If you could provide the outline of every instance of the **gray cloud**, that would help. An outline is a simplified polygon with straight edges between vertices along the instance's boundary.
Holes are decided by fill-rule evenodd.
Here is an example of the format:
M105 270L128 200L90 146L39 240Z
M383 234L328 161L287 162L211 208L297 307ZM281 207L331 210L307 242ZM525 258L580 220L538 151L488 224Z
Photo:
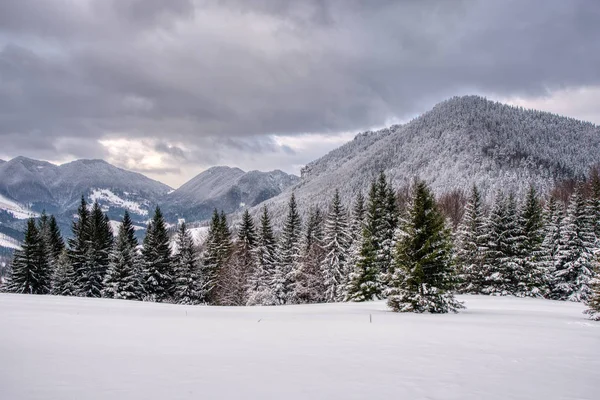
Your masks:
M273 167L289 169L281 155L294 155L294 164L303 161L295 148L275 144L271 136L316 133L330 135L382 125L388 120L407 118L454 94L478 93L491 96L535 98L566 88L600 86L600 2L589 0L511 0L411 1L308 0L304 1L180 0L83 0L78 2L21 0L0 2L0 157L20 155L56 159L67 157L106 157L106 149L98 143L99 139L120 137L155 140L154 150L164 155L170 166L158 165L155 169L175 174L179 164L217 164L229 161L228 153L248 152L246 168L264 164L252 160L272 155Z

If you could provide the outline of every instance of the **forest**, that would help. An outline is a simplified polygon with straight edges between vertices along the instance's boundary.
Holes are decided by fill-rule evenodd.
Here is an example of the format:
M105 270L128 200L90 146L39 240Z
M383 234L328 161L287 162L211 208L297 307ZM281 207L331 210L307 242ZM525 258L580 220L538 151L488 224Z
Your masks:
M145 301L228 306L266 306L385 299L393 311L441 313L457 312L464 307L454 294L508 295L585 302L590 318L600 319L600 287L598 253L600 241L600 175L594 167L586 180L560 182L550 193L540 194L532 186L522 198L498 191L493 202L487 205L475 185L467 195L457 191L436 198L425 181L416 180L404 188L394 188L384 173L374 179L366 196L359 193L351 205L344 204L337 189L326 211L312 207L303 221L294 194L290 197L286 216L281 227L274 227L268 208L264 206L257 222L246 209L240 223L233 226L223 212L214 211L205 243L198 247L183 220L172 232L157 206L141 245L136 237L132 221L126 211L116 234L111 231L108 217L97 203L88 204L83 196L72 226L71 236L65 243L54 216L46 214L28 221L21 250L15 252L4 292L110 298Z

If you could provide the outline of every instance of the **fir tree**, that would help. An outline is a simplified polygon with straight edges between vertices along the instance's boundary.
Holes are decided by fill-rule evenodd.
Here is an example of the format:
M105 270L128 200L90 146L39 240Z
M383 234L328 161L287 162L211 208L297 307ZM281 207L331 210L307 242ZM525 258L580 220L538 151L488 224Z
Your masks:
M90 215L88 210L86 200L82 195L80 204L77 210L77 215L72 224L72 237L68 240L69 246L69 255L73 269L71 281L73 282L75 294L82 295L85 278L84 273L84 267L86 264L86 259L90 242L88 238L89 231L88 226Z
M359 258L349 278L346 291L346 299L352 301L366 301L381 297L390 277L389 273L391 269L394 238L394 234L398 220L396 201L393 190L387 182L385 175L381 173L378 179L372 182L369 196L365 226L363 230L362 244Z
M142 284L144 291L146 300L153 301L162 302L170 300L173 289L173 275L169 236L164 218L159 207L156 207L153 218L148 226L146 237L144 238L142 254L143 258Z
M456 256L459 284L459 292L478 294L482 292L486 284L486 271L484 261L484 257L486 246L486 226L482 198L476 186L473 186L470 197L465 207L465 212L462 221L458 228Z
M222 211L220 215L215 208L211 221L203 255L203 260L201 270L202 285L204 292L203 294L204 302L211 304L216 304L219 296L220 286L220 282L224 276L223 268L228 261L231 255L231 234L228 227L226 217Z
M183 221L178 228L176 242L177 252L173 258L175 283L174 292L175 301L180 304L188 304L192 305L202 303L203 299L203 291L202 282L200 278L199 256L191 235L185 223Z
M28 220L23 242L21 250L16 250L14 256L12 264L12 270L9 275L8 292L31 294L49 294L51 287L51 271L48 262L48 256L46 247L44 242L33 218Z
M257 242L256 230L252 218L247 210L245 210L240 227L238 231L237 240L234 244L232 255L225 264L221 272L220 281L220 290L218 303L221 305L242 306L247 304L249 291L252 289L250 279L256 267L256 255L255 251Z
M543 226L543 241L541 247L541 255L540 259L541 267L545 275L544 279L548 287L547 290L551 291L553 283L553 275L556 269L556 262L558 258L558 249L560 244L561 234L560 229L563 217L562 207L558 202L555 197L550 197L545 206L543 217L544 222Z
M401 227L396 248L395 269L392 277L388 300L388 306L397 312L421 312L439 313L456 312L464 306L454 298L453 292L456 288L456 280L451 260L451 238L449 230L446 228L444 218L437 206L433 195L425 183L420 181L415 183L413 197L410 206L407 211L407 216Z
M265 205L260 220L260 224L257 241L256 254L256 268L250 278L249 285L249 294L248 305L274 305L278 303L274 293L273 286L275 275L276 263L276 243L268 210Z
M56 219L54 215L51 215L49 220L48 227L48 239L50 249L51 257L53 261L57 262L59 258L63 253L65 249L65 244L59 227Z
M520 213L520 219L522 239L520 243L521 263L516 272L516 280L517 282L516 295L522 297L526 296L537 297L542 297L546 295L547 291L547 276L544 265L542 245L544 238L543 227L544 229L542 207L534 187L532 186L527 193L526 198Z
M589 184L590 188L589 205L589 210L588 212L591 219L592 230L594 233L596 241L600 240L600 169L597 167L591 169ZM599 247L598 242L595 247Z
M597 258L594 261L593 270L594 274L592 278L589 283L591 292L587 300L587 304L588 308L583 312L589 315L592 320L600 321L600 264Z
M139 274L141 260L137 252L138 241L135 236L135 231L129 213L125 211L118 233L115 245L110 253L109 262L109 266L103 282L103 288L102 293L103 297L132 300L135 299L141 299L141 291L139 285Z
M352 212L352 217L350 226L351 242L348 252L348 261L344 273L339 295L342 301L349 301L349 291L350 278L357 267L358 262L360 258L360 254L363 243L363 231L365 227L365 217L366 211L363 193L359 192L355 200Z
M553 277L552 287L553 287L552 297L560 300L581 301L586 301L590 294L590 281L593 275L593 252L595 238L589 214L589 209L586 205L580 188L577 188L571 198L566 216L562 221L561 230L561 237L557 251L556 267Z
M482 292L494 295L506 295L515 294L517 290L517 271L522 262L520 248L520 244L524 238L520 229L518 211L516 201L512 194L507 198L499 193L491 213L488 225L488 240L485 257L487 274L486 279L486 285Z
M102 297L103 282L109 265L109 258L113 243L113 237L108 218L103 212L99 204L95 202L89 215L86 237L88 241L82 273L82 278L79 288L79 294L86 297Z
M58 256L52 280L52 285L51 294L65 296L76 296L75 289L72 281L73 269L70 258L66 250L62 250L64 251Z
M303 237L302 246L302 253L298 270L295 279L293 298L294 297L297 303L316 303L322 301L324 292L323 279L321 271L321 264L324 257L323 242L323 219L321 210L317 207L310 209Z
M346 211L342 205L338 190L336 189L325 223L323 246L325 251L325 257L321 265L321 267L325 289L324 295L326 302L332 302L342 300L343 292L343 287L346 271L346 264L349 258L349 249L352 238L348 230L349 229Z
M274 279L274 292L279 304L294 303L298 301L293 295L296 276L298 270L301 253L301 249L300 245L301 239L301 221L293 192L288 205L288 211L279 245L279 257Z

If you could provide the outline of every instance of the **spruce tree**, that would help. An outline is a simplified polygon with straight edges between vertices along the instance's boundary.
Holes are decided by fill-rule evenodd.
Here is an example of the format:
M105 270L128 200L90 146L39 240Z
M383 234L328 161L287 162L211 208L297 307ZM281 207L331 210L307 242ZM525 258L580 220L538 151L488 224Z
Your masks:
M359 256L353 270L350 274L346 290L346 301L367 301L372 300L381 296L382 289L380 285L379 275L380 273L375 262L377 249L376 244L376 233L379 215L379 201L376 181L373 181L370 189L366 219L362 234L361 246Z
M560 229L562 223L563 215L562 205L557 201L555 197L550 197L545 206L543 216L544 223L543 234L543 241L541 247L541 255L540 259L541 267L545 275L544 279L548 287L547 291L553 292L553 278L556 268L556 262L558 258L558 250L560 243L561 234ZM545 294L550 296L550 293Z
M220 289L220 282L224 276L223 268L228 261L231 255L231 235L224 212L219 213L215 208L211 221L203 255L202 258L201 275L204 302L211 304L216 304L219 296Z
M343 301L349 301L349 291L350 277L357 268L357 265L360 258L360 254L363 243L363 231L365 227L365 217L366 211L365 206L365 202L363 194L359 192L355 200L353 208L350 226L351 242L348 252L349 253L340 290L340 299Z
M589 182L590 192L588 203L589 210L588 212L591 219L590 222L597 241L600 241L600 170L597 166L591 170ZM600 247L600 244L596 242L596 247Z
M54 262L58 262L59 257L61 256L65 249L65 244L59 227L56 219L54 215L51 215L49 220L48 227L48 239L50 249L51 257Z
M86 225L87 232L86 236L88 241L85 257L85 262L83 267L81 284L79 287L80 295L87 297L102 297L103 282L109 265L109 258L113 243L113 235L110 227L108 218L103 212L98 202L95 202L90 212L87 227Z
M349 278L346 290L346 300L353 301L366 301L378 298L382 298L384 290L390 277L393 254L394 235L398 220L396 201L392 187L387 182L385 175L381 173L378 179L372 182L368 201L365 225L363 230L362 243L359 258Z
M138 241L135 235L135 231L129 213L125 211L118 233L114 247L110 253L109 262L109 266L103 282L103 288L102 293L103 297L128 300L141 299L141 295L139 285L139 272L141 260L137 252Z
M257 261L255 251L257 243L257 239L255 227L252 218L247 210L245 210L240 227L238 231L237 240L234 244L232 254L224 265L219 278L220 286L218 304L222 305L239 306L247 305L249 291L252 289L250 279L255 270Z
M323 239L323 218L321 210L317 206L310 209L301 245L302 251L299 266L295 281L293 297L295 298L297 303L316 303L322 301L324 292L323 277L321 271L321 264L324 258Z
M76 218L72 224L72 233L71 237L68 241L69 245L69 255L73 269L71 282L73 282L75 295L82 295L85 278L84 273L84 267L86 264L86 259L90 242L88 238L89 231L88 226L90 215L88 210L86 200L82 195Z
M51 272L48 261L47 249L39 231L33 218L28 220L21 249L15 251L8 283L8 291L13 293L36 294L46 294L50 293L51 287Z
M547 293L547 277L543 260L543 252L542 245L544 237L543 211L535 189L532 185L528 192L524 203L520 212L520 221L522 238L519 249L521 262L516 271L516 283L517 281L516 295L522 297L544 297Z
M520 247L520 243L524 240L519 222L518 208L514 195L510 194L507 199L500 193L497 198L488 221L488 240L485 257L486 265L486 285L482 292L494 295L510 295L517 293L517 271L522 263Z
M593 265L593 277L589 282L591 291L586 303L588 308L583 312L589 315L590 319L600 321L600 264L596 258Z
M265 206L261 215L257 241L256 254L256 268L250 278L249 285L249 292L248 305L277 305L277 300L273 288L276 267L277 263L276 258L276 243L269 214L267 207Z
M52 285L51 294L65 296L76 296L74 284L72 283L73 269L70 258L66 250L62 250L64 251L58 256L56 265L55 266L52 281Z
M486 223L482 199L477 187L473 186L469 199L465 207L465 212L462 221L458 227L456 257L460 292L476 294L482 293L486 283L486 272L484 260L487 239L486 232Z
M174 298L177 303L194 305L202 303L203 299L203 293L202 282L200 278L200 269L198 253L192 237L185 223L183 221L178 228L176 242L177 251L173 258L175 287L174 285Z
M438 209L433 194L424 182L419 181L414 184L412 200L407 211L407 215L401 226L395 253L395 269L392 276L388 300L388 306L397 312L421 312L440 313L456 312L464 306L453 297L457 282L451 260L452 245L450 230L446 227L443 215Z
M274 292L279 304L295 303L299 300L294 297L293 292L301 254L301 231L302 225L294 194L292 193L288 206L288 213L284 225L279 245L279 257L274 279Z
M148 226L146 237L144 238L142 254L143 259L142 284L145 296L144 299L150 301L164 302L170 300L173 290L173 275L169 236L164 218L159 207L156 207L154 215Z
M561 229L561 236L557 252L556 268L553 276L552 289L553 287L552 297L556 299L575 301L586 301L591 293L590 282L593 275L593 254L595 238L588 208L581 192L581 188L578 187L571 197L566 215L562 222Z
M344 292L343 287L346 271L346 264L349 258L349 248L352 239L349 230L346 211L341 202L338 189L336 189L325 223L324 232L324 245L325 257L321 265L324 287L325 285L324 300L328 302L341 301Z

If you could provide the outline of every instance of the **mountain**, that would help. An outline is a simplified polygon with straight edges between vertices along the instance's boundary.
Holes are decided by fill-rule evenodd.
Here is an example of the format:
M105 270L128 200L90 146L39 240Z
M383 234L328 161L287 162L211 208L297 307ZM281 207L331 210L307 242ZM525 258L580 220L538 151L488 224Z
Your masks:
M521 192L532 184L544 192L558 180L583 177L591 165L600 161L600 128L594 124L539 111L525 109L490 101L478 96L453 97L437 105L430 111L407 123L373 132L360 133L351 141L303 168L300 181L279 195L265 202L277 220L282 216L291 193L294 192L302 208L315 204L326 207L335 189L339 189L345 202L349 204L360 190L366 195L371 180L383 170L397 187L408 183L416 177L426 180L438 195L456 189L468 190L475 183L489 200L498 189Z
M162 199L162 202L167 218L183 218L189 221L195 221L209 219L214 209L222 210L227 213L232 213L244 207L252 207L274 196L279 195L282 191L298 182L299 178L278 170L267 172L253 171L245 172L240 169L223 166L209 168L195 177Z
M143 227L148 219L149 211L172 189L168 186L137 173L118 168L102 160L79 160L60 165L56 165L48 162L35 160L24 157L17 157L0 165L0 232L18 240L20 238L14 234L22 229L24 219L38 215L44 210L55 215L63 232L68 233L72 218L83 194L90 203L97 200L111 219L120 219L124 210L128 210L137 224Z

